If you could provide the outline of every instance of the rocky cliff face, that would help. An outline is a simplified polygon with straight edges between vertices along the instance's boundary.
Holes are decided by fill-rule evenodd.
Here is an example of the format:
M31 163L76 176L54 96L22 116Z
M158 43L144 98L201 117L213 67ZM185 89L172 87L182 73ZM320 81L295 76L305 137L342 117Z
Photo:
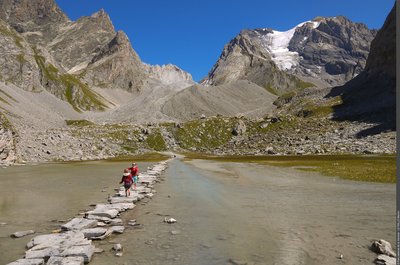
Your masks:
M35 61L34 52L24 38L19 35L13 28L0 19L0 66L0 80L7 82L13 83L26 90L33 91L37 90L41 87L40 80L39 68Z
M396 125L395 117L396 109L396 12L396 4L388 16L383 26L379 31L371 44L371 51L367 60L365 70L361 72L358 76L343 86L333 88L328 97L340 95L344 103L335 109L335 118L340 119L360 120L382 124L378 130L394 129Z
M296 28L295 32L289 43L288 50L298 53L300 59L297 66L289 71L302 77L307 77L316 80L321 80L328 86L340 85L350 80L359 74L363 70L369 51L370 44L376 33L376 30L369 30L366 25L359 23L354 23L342 16L328 18L317 18L313 20L312 26L308 23Z
M133 92L134 91L139 91L144 81L147 77L142 63L139 57L132 48L129 40L125 33L121 31L119 31L112 40L100 49L97 54L93 57L86 70L85 78L93 85L100 87L106 87L110 88L116 87Z
M31 42L40 43L45 43L51 40L57 35L59 27L69 21L68 17L65 15L53 0L0 0L0 17L7 22L17 31L24 34L27 39Z
M69 73L73 73L87 66L100 49L114 38L116 33L112 23L109 17L104 10L100 10L100 11L90 16L81 18L74 22L70 22L59 28L57 36L50 42L46 44L46 47L50 53Z
M287 31L282 32L273 30L268 28L243 31L229 43L225 47L219 59L202 83L206 85L216 85L239 79L246 79L267 88L281 93L296 88L303 88L311 85L305 82L320 86L329 86L342 84L360 73L364 66L369 50L369 46L376 32L368 29L365 25L353 22L343 17L317 18L311 21L302 23Z

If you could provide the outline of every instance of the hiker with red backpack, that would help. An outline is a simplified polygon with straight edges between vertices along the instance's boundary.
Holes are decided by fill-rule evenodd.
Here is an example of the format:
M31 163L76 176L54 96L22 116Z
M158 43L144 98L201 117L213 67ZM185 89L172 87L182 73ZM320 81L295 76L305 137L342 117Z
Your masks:
M130 189L132 185L133 181L132 176L129 169L125 169L121 180L119 183L121 184L124 183L125 193L126 197L130 196Z

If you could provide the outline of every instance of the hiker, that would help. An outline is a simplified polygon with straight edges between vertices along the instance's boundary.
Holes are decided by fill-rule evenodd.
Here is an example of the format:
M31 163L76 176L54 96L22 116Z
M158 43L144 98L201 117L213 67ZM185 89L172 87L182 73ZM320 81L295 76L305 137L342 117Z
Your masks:
M125 193L126 197L130 196L130 189L132 185L132 181L133 183L131 172L130 174L129 169L125 169L121 180L120 183L120 184L124 183Z
M136 190L137 185L138 181L138 176L139 172L137 164L134 161L132 164L132 167L130 168L129 169L131 173L133 181L134 190Z

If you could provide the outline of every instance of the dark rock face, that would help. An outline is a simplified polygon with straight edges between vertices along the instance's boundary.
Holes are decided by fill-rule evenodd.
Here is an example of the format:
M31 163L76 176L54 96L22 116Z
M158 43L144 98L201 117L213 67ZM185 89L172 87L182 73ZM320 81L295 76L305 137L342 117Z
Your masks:
M226 45L219 59L202 83L206 85L218 85L235 80L244 79L251 81L270 90L274 90L279 94L298 88L313 86L301 81L311 82L314 86L327 87L343 84L361 72L365 65L369 50L370 43L376 34L376 30L369 30L364 24L354 23L344 17L336 17L332 18L319 18L300 24L294 28L284 32L275 31L269 28L263 29L245 30Z
M369 30L366 25L359 23L354 23L342 16L330 18L317 18L313 20L318 26L314 28L307 24L297 28L289 44L289 50L297 52L301 58L298 67L292 72L299 75L315 79L320 78L327 86L339 85L351 79L360 73L365 66L365 63L368 56L370 44L376 33L376 30Z
M394 6L387 18L383 26L379 31L371 44L371 51L366 63L365 70L361 72L358 76L343 86L333 88L328 97L341 95L343 104L335 108L335 115L336 119L360 120L370 122L381 123L375 129L375 131L372 130L368 133L378 133L381 131L389 129L395 129L396 93L395 89L396 85L396 75L395 71L396 67L396 15L395 11L396 7Z

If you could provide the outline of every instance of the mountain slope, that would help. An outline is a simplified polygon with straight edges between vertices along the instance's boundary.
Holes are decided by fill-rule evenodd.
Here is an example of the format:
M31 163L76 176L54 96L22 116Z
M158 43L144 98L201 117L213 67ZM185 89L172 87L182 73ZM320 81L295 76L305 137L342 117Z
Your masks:
M274 109L273 102L277 97L261 87L251 82L243 81L236 81L213 87L204 87L197 85L188 88L176 94L162 106L162 113L179 120L187 120L199 118L202 114L206 116L212 116L216 115L231 116L241 115L253 118L262 117L269 113Z

